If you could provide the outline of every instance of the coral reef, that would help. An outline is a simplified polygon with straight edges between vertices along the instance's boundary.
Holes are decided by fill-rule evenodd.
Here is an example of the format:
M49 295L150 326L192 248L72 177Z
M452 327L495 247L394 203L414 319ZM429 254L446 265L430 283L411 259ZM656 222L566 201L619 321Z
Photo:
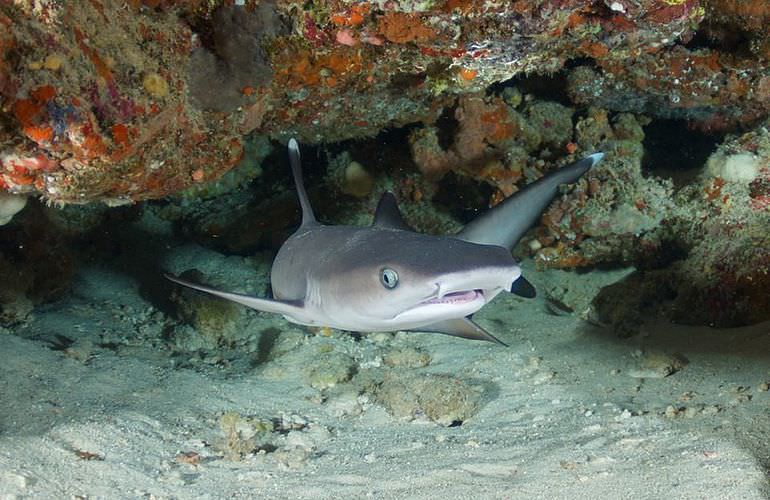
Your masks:
M736 126L755 124L770 113L770 65L757 63L754 59L742 59L733 54L722 54L713 50L691 50L678 46L669 51L639 55L631 61L603 62L597 70L589 66L579 66L570 72L569 89L572 99L579 104L588 104L618 111L644 113L661 118L673 118L690 120L692 126L711 131L733 130Z
M438 127L431 125L416 129L409 138L414 162L427 179L438 180L448 172L452 171L489 184L497 190L495 202L515 193L519 181L541 175L535 170L525 171L530 155L537 153L547 156L556 153L575 152L575 145L571 143L573 110L556 102L530 100L518 109L500 96L483 97L471 95L458 98L453 114L456 121L456 130L447 149L441 146Z
M682 197L690 202L689 213L683 213L675 222L675 233L691 248L687 258L676 271L679 283L675 319L686 322L697 321L693 303L709 324L728 326L754 323L770 319L770 296L767 292L770 281L770 144L770 122L765 122L753 131L730 138L712 155L697 182L683 189Z
M185 69L194 44L192 32L170 12L141 16L117 2L83 2L63 4L43 1L38 8L7 4L0 9L5 41L2 45L3 75L0 95L11 116L0 133L0 187L15 192L42 194L48 200L60 203L81 203L97 199L114 205L163 196L193 184L217 178L237 162L242 152L241 135L187 106Z
M234 166L243 152L243 135L256 130L273 138L299 137L304 142L330 141L373 135L381 129L421 121L431 124L456 95L474 92L521 73L556 71L572 58L590 57L606 67L689 38L706 12L698 0L617 2L611 4L574 0L549 3L398 2L394 3L294 2L153 2L98 0L87 2L17 2L0 7L0 97L9 115L0 133L0 189L42 195L49 201L66 204L100 200L114 205L159 197L217 179ZM481 105L467 100L461 107Z
M534 256L540 267L567 268L635 263L648 277L661 272L675 298L672 315L691 316L684 303L710 304L709 322L728 325L765 318L766 213L770 205L766 121L770 111L770 37L765 29L770 12L766 2L722 0L644 0L483 3L459 1L421 2L135 1L94 0L87 2L16 2L0 5L0 101L5 112L0 131L0 222L19 207L8 203L37 196L56 206L100 201L114 206L181 193L177 200L150 209L162 220L174 221L180 232L242 254L272 245L296 218L296 201L282 187L275 197L262 196L279 184L262 170L272 142L296 135L304 144L370 137L387 128L410 125L408 141L415 170L385 167L371 147L362 155L351 142L327 156L329 168L320 189L336 218L359 222L370 216L379 193L390 188L399 196L407 222L433 233L457 229L457 220L431 205L449 185L467 190L477 209L496 204L526 184L590 151L606 151L606 159L575 186L564 190L517 252ZM678 118L705 132L753 131L729 139L709 161L697 179L684 186L645 171L644 127L654 118ZM566 75L566 96L537 99L512 84L489 86L520 75L561 71ZM63 233L76 230L70 216L93 227L103 217L98 210L46 213ZM226 314L187 312L186 321L205 331L223 327Z
M496 188L488 203L492 205L548 171L587 151L605 151L605 159L572 187L566 188L542 216L541 225L522 242L519 253L532 255L540 268L570 268L620 264L638 266L640 272L602 294L595 304L598 317L581 305L581 315L612 325L625 335L637 329L653 308L664 304L669 317L678 321L733 326L769 319L766 294L761 291L767 286L768 210L768 123L760 124L753 132L727 140L707 161L696 178L676 187L672 179L651 175L643 169L645 128L651 121L647 116L612 112L593 106L576 115L566 106L521 95L507 88L507 96L462 96L452 110L455 122L443 146L438 126L426 126L413 131L410 142L414 161L426 178L437 180L450 171ZM678 165L665 165L672 172Z
M766 28L770 15L770 5L762 0L706 0L700 5L691 5L687 2L667 2L684 8L686 15L699 24L696 32L682 36L683 42L690 42L688 46L678 45L664 51L654 43L628 60L594 57L595 67L586 64L572 70L570 76L570 93L574 101L620 111L642 112L657 117L688 119L694 127L710 131L734 130L739 126L754 125L762 121L770 112L770 41Z
M676 247L683 256L664 268L643 269L598 295L595 305L598 321L612 325L623 334L637 333L645 315L661 308L670 319L683 323L735 326L756 323L770 319L770 304L767 288L770 284L770 233L767 226L770 222L770 135L767 122L750 132L728 138L709 159L696 181L684 187L669 198L674 202L662 216L657 247ZM645 251L645 239L637 240L637 255Z
M611 119L605 111L593 108L575 125L575 142L581 149L606 151L606 158L570 191L554 202L541 219L543 225L529 244L539 265L557 267L576 267L610 262L627 263L634 261L643 253L653 252L660 248L664 221L674 208L674 202L670 199L674 189L671 181L643 176L641 167L644 150L642 144L644 133L641 125L645 120L629 114L620 114Z

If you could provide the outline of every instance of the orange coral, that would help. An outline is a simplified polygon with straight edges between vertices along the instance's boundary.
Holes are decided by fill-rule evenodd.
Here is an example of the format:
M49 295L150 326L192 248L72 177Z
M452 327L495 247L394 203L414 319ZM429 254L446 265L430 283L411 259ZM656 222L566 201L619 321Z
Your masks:
M423 42L433 38L436 34L434 30L429 27L424 25L421 19L417 15L398 12L389 12L378 19L378 32L384 36L389 41L399 44L411 42Z
M107 147L100 136L95 134L90 134L85 137L83 142L83 146L81 150L82 154L86 157L91 157L91 158L100 156L107 151Z
M413 159L425 176L431 179L438 179L449 171L457 171L488 183L501 191L504 195L511 195L515 190L515 184L521 177L521 171L506 168L501 159L501 153L496 147L509 140L517 133L517 127L513 121L508 106L499 98L485 98L474 96L460 98L454 115L460 125L449 150L442 150L439 145L436 130L428 128L417 131L410 136L410 142Z
M477 76L478 72L477 70L470 69L466 68L462 68L458 73L458 74L462 80L467 81L471 81Z
M482 112L479 117L486 138L492 143L497 143L503 141L512 137L515 131L514 125L510 120L509 108L504 102L500 101L490 109Z
M35 100L31 99L23 99L18 101L14 105L14 114L19 122L24 126L29 126L42 108L42 105Z
M23 128L25 135L38 144L43 143L49 142L53 139L54 133L53 129L49 126L37 126L31 125Z
M301 50L297 53L286 53L282 59L293 58L293 62L284 62L278 66L284 68L276 73L276 77L286 85L293 87L304 86L314 86L322 83L329 87L334 86L351 75L360 73L363 69L362 56L358 51L345 47L341 47L326 54L315 56L306 50Z
M46 85L39 87L30 92L30 96L36 100L41 103L47 102L56 96L56 90L53 86L49 85Z
M111 129L113 141L117 144L125 147L128 143L129 135L129 131L125 124L114 124Z
M370 12L370 5L365 2L353 5L347 12L334 14L331 17L331 21L338 26L358 26L364 22L364 16Z

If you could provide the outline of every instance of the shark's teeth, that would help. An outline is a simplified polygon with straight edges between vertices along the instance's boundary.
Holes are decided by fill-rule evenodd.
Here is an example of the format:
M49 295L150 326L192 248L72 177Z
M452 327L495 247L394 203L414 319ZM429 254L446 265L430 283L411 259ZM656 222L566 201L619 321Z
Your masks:
M483 292L477 289L475 290L469 290L449 293L440 298L436 297L425 301L424 304L460 304L475 301Z

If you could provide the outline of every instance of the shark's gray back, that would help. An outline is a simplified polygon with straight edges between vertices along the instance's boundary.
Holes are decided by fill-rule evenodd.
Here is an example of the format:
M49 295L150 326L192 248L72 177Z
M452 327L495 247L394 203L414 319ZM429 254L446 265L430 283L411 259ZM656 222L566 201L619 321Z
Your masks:
M501 247L475 244L449 236L437 236L390 228L311 225L300 227L283 245L275 258L271 273L271 281L274 295L277 299L296 301L306 298L308 283L313 280L326 282L332 276L375 261L385 266L408 266L411 275L435 276L451 272L498 266L502 269L509 267L513 261L509 251Z

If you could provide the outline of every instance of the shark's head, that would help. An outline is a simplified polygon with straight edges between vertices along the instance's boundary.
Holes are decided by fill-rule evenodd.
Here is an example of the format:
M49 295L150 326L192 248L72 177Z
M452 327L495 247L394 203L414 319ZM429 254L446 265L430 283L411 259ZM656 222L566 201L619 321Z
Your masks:
M327 255L317 268L322 274L310 274L308 285L308 300L327 313L330 321L339 327L364 331L411 329L449 319L461 318L477 311L503 290L510 290L512 283L519 278L521 271L507 249L497 246L475 244L449 237L432 237L404 231L372 228L358 233L345 247Z

